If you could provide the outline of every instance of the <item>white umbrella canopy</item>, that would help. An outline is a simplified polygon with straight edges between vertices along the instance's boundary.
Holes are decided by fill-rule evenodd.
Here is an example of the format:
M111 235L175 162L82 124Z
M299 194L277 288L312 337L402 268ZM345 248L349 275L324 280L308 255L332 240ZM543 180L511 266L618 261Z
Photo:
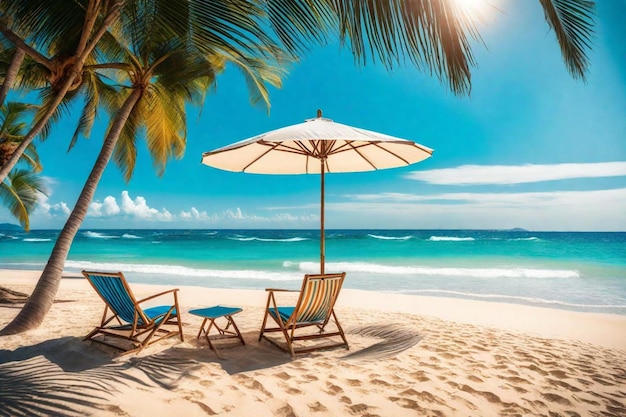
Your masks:
M266 174L321 174L321 197L320 204L321 222L320 245L320 272L324 274L325 253L324 230L324 173L360 172L405 166L419 162L432 155L432 149L409 140L399 138L334 122L330 119L323 118L319 109L316 118L309 119L302 123L277 129L203 154L202 164L229 171Z

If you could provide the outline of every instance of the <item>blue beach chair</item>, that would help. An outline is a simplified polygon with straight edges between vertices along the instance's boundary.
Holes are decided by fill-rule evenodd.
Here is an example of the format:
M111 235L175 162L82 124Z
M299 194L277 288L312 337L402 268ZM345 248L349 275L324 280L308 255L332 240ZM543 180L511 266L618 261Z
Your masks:
M177 295L178 289L174 289L159 293L140 300L136 300L122 272L113 273L107 272L81 271L105 303L105 307L101 323L84 338L122 350L124 354L139 351L145 347L167 337L180 335L180 340L184 341ZM173 304L165 305L143 309L140 305L145 302L169 294L173 294ZM127 341L126 346L120 346L120 341ZM169 331L165 326L175 327ZM117 344L111 341L118 340Z
M334 311L334 306L342 286L346 272L333 274L307 274L304 278L297 302L294 306L279 306L274 293L290 291L278 289L266 289L268 296L264 317L259 336L259 341L265 339L281 349L290 353L293 359L296 354L337 347L349 348L348 342ZM306 344L297 347L293 344L324 338L332 338L337 336L342 341L317 344ZM276 332L282 333L286 343L282 344L265 334ZM329 331L328 326L330 322L334 323L333 331ZM303 332L301 328L310 328ZM312 326L314 331L309 331Z

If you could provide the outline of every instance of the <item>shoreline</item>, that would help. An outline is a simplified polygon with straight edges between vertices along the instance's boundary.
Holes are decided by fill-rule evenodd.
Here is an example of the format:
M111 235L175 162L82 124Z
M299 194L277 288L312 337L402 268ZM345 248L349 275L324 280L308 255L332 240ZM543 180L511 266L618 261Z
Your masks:
M337 303L337 307L371 310L378 312L399 313L437 318L444 320L530 334L535 336L565 340L577 340L610 348L626 350L626 316L614 314L590 312L583 312L499 302L381 292L343 288ZM127 278L132 288L151 294L158 289L180 288L180 298L181 308L196 308L206 304L197 294L202 293L211 294L213 299L222 300L222 303L252 307L264 307L266 300L265 290L212 288L197 286L136 283L132 281L132 274L128 274ZM40 275L40 271L0 269L0 285L21 287L23 292L30 293ZM84 278L78 273L64 272L62 282L75 281L80 283Z
M364 290L342 289L336 306L392 313L399 313L436 318L455 322L490 327L510 331L520 332L540 337L568 340L577 340L610 348L626 350L626 316L614 314L574 311L506 303L452 298L386 293ZM132 287L148 293L153 293L158 288L165 289L176 287L181 289L179 299L182 309L196 308L208 304L200 299L199 293L212 294L211 298L214 302L251 307L264 307L266 299L264 290L233 289L137 283L130 281ZM0 285L22 287L22 292L31 293L42 271L0 269ZM84 278L80 274L72 272L64 272L62 282L72 281L81 282Z
M0 401L0 409L10 414L88 416L150 415L154 417L177 415L200 416L357 416L556 415L626 415L626 317L595 313L582 313L496 303L342 289L335 310L350 344L349 352L342 348L305 354L294 358L265 341L257 341L267 295L266 291L179 286L179 296L185 341L174 338L163 340L135 354L121 356L115 351L81 339L100 321L104 304L86 280L75 274L64 274L55 301L40 327L17 335L0 336L0 381L6 379ZM214 305L241 306L244 311L234 316L247 344L221 341L217 354L209 349L205 340L196 338L202 318L189 314L188 309ZM39 276L39 271L0 270L0 285L30 294ZM130 287L138 299L176 286L131 283ZM0 328L17 314L21 305L0 304ZM378 336L361 331L365 328L377 330Z

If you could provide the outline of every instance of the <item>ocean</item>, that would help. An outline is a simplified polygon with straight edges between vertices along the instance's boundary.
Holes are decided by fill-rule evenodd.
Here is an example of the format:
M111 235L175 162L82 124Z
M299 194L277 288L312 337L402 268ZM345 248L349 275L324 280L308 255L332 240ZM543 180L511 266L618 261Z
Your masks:
M326 272L348 272L344 288L511 303L579 311L626 315L626 232L546 232L467 230L327 230L326 235ZM82 230L77 234L65 265L67 271L78 272L83 269L123 271L130 282L227 288L263 289L268 287L299 288L303 274L319 272L319 230L147 230ZM0 231L0 269L40 269L44 268L59 230L35 230L28 233L17 231Z

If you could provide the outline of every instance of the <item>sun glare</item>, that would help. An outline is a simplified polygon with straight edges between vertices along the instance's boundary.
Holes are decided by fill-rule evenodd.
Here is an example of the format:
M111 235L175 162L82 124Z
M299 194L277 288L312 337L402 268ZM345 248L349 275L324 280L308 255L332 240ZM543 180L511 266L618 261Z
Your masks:
M496 9L495 3L498 0L454 0L456 4L462 13L468 18L474 21L484 21L490 17Z

